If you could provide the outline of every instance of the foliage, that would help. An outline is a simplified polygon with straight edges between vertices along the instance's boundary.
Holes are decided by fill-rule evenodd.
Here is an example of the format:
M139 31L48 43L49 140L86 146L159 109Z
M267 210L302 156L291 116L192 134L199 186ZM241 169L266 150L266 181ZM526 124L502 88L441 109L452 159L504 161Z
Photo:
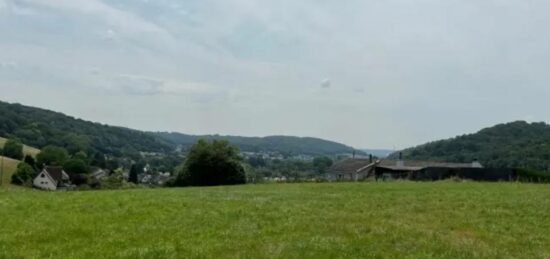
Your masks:
M128 182L135 183L133 184L138 184L139 173L140 174L144 173L143 172L143 165L141 164L133 164L131 168L129 173L129 177Z
M502 124L489 128L484 129L474 134L460 136L452 139L433 142L413 148L407 149L403 151L405 159L418 160L430 160L468 163L478 159L485 167L502 168L523 168L541 171L546 171L550 169L550 125L543 123L529 123L521 121L506 124ZM396 158L398 154L393 154L391 158Z
M84 161L80 159L76 158L74 158L67 160L63 165L63 170L66 172L70 175L77 174L88 174L90 173L90 169L87 163Z
M28 155L25 156L23 161L27 164L33 168L37 169L36 165L36 161L32 156Z
M548 172L543 172L526 169L518 169L516 171L518 175L518 180L523 182L544 183L549 183L550 181L550 173Z
M41 109L15 104L0 102L0 136L16 137L26 144L41 148L51 145L62 147L66 149L72 154L83 151L89 154L100 153L116 157L122 157L128 154L139 154L139 151L150 152L166 152L172 149L169 143L147 133L124 128L108 126L97 123L94 123L70 117L63 114Z
M32 186L32 182L34 178L35 176L36 178L36 173L35 169L26 163L19 163L16 170L15 174L12 175L11 182L12 184L21 185Z
M545 258L550 252L548 229L550 221L548 217L550 189L545 185L505 183L462 183L448 182L426 183L395 182L390 183L278 184L267 184L204 188L143 189L125 191L102 191L55 193L22 189L0 190L0 212L2 223L0 258L282 258Z
M189 148L200 139L215 140L224 140L229 142L236 146L243 152L277 152L288 156L301 154L312 155L333 155L345 153L348 154L354 152L353 148L339 143L315 138L305 138L286 136L272 136L260 138L256 137L223 136L215 135L196 136L177 133L170 133L163 132L159 133L153 133L157 136L176 145L180 145L187 149Z
M38 166L46 165L57 166L62 166L69 157L68 153L64 148L55 146L46 146L37 156L37 160Z
M13 139L8 139L4 145L3 150L3 154L4 156L18 160L22 160L24 156L23 151L23 145L19 140Z
M246 176L240 160L238 149L230 145L228 141L214 140L210 141L206 140L199 140L190 150L184 163L183 169L178 175L177 185L182 186L206 186L225 185L242 184L246 183Z
M321 157L316 157L313 161L313 166L315 169L317 173L317 174L322 175L326 174L328 169L333 165L333 161L329 157L323 156Z

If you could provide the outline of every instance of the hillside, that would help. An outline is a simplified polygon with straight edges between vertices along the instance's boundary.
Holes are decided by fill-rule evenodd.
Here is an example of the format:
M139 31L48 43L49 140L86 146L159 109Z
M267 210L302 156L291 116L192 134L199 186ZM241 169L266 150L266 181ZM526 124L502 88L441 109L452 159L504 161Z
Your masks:
M25 155L29 155L35 157L36 157L37 154L40 153L40 150L36 148L25 145L23 145L23 152ZM0 148L3 148L7 140L7 139L0 137Z
M342 144L317 138L284 136L252 137L227 136L213 135L206 135L198 136L175 133L159 132L154 134L159 137L174 144L183 146L183 148L188 148L199 139L209 139L226 140L239 147L241 151L250 152L279 152L283 154L329 155L344 154L349 154L354 152L353 148Z
M403 151L405 159L418 160L430 160L456 162L470 162L477 158L485 167L501 167L524 168L539 170L548 170L550 167L550 125L543 123L529 123L522 121L517 121L484 129L474 134L465 135L446 140L436 141L412 148ZM398 154L394 154L390 157L396 158Z
M15 172L20 161L5 157L0 156L0 176L2 179L0 182L2 186L10 185L8 184L11 183L11 177Z
M177 133L152 133L139 131L126 128L105 125L71 117L64 114L43 109L16 104L12 104L0 101L0 137L7 138L16 137L26 144L38 148L42 148L47 145L55 145L65 147L71 152L86 151L90 154L97 152L117 157L133 155L140 151L147 152L165 153L174 150L176 146L189 147L199 139L203 138L210 139L224 139L239 147L243 151L253 152L258 151L277 152L285 154L333 155L353 152L353 148L339 143L315 138L304 138L285 136L274 136L262 138L254 137L223 136L213 135L196 136ZM25 151L35 155L37 150L26 146Z
M128 154L134 154L139 151L154 152L165 152L173 149L168 143L146 133L125 128L109 126L78 119L59 113L47 110L16 104L11 104L0 101L0 136L6 138L15 137L21 140L25 144L39 148L49 145L63 146L71 152L76 152L82 150L91 153L98 152L118 157Z

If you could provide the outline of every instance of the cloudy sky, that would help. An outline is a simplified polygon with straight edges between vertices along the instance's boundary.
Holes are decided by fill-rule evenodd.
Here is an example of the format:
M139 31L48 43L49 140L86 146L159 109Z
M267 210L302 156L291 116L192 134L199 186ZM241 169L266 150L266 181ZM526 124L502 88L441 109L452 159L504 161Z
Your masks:
M516 120L550 121L550 1L544 0L332 0L0 0L0 99L54 110L93 121L145 130L174 131L195 134L215 133L250 136L289 135L321 137L358 147L383 148L400 148L471 132L498 123Z

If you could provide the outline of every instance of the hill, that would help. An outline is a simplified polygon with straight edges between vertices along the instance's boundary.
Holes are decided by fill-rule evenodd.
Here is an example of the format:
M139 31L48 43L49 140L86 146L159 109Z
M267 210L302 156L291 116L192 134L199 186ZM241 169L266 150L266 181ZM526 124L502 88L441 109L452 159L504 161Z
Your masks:
M418 160L428 160L458 162L470 162L477 158L485 167L501 167L524 168L538 170L548 170L550 167L550 125L543 123L529 123L522 121L519 121L510 123L497 125L489 128L483 129L477 133L465 135L446 140L436 141L412 148L403 151L405 159ZM398 154L392 154L391 158L396 158Z
M40 153L40 149L39 149L25 145L23 145L23 151L24 155L29 155L33 157L36 157L37 154ZM7 140L7 139L0 137L0 148L3 148Z
M241 151L248 152L278 152L283 154L294 155L300 154L311 155L326 155L349 154L354 153L354 148L338 143L317 138L284 136L252 137L229 136L211 135L204 135L200 136L177 133L159 132L153 134L176 145L180 145L184 148L188 148L199 139L207 139L226 140L239 147Z
M59 113L43 109L15 104L0 102L0 136L7 138L14 137L20 139L25 144L39 148L49 145L55 145L65 147L71 152L85 151L91 154L97 152L114 156L119 157L130 154L135 154L140 151L147 152L166 152L174 149L171 145L149 134L135 130L119 127L115 127L87 121L75 118ZM36 152L31 149L26 148L28 152Z
M1 185L4 186L9 185L11 182L11 177L15 172L20 161L5 157L0 156L0 177L2 178Z
M43 192L26 189L0 190L0 218L2 222L0 258L427 258L546 258L550 253L548 229L550 222L548 217L550 189L545 185L525 184L440 182L431 183L393 182L389 183L349 183L269 184L203 188L142 189L94 192Z

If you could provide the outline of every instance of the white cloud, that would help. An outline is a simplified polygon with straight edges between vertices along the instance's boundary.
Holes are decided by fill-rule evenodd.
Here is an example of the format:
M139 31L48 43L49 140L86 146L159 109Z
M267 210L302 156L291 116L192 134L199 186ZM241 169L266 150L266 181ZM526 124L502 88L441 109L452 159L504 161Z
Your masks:
M15 80L21 85L44 85L88 93L96 89L97 98L109 100L115 96L117 105L138 106L117 119L128 122L123 124L139 128L149 125L131 117L149 113L137 104L147 98L153 112L162 110L166 116L179 117L172 109L196 120L192 125L179 123L175 120L157 121L160 130L177 130L201 133L211 132L262 135L282 133L323 137L358 146L406 146L475 130L481 125L523 118L527 113L542 120L550 120L544 112L550 76L546 71L550 63L550 33L546 28L550 20L550 2L540 0L480 1L397 0L379 1L352 0L348 1L283 0L277 1L239 0L140 1L126 0L111 1L89 0L0 0L0 18L6 23L0 23L0 48L0 89ZM18 97L23 102L33 104L39 97L30 94L17 96L17 89L6 94L6 98ZM12 62L26 72L11 72ZM104 121L116 121L105 111ZM80 117L95 116L91 112ZM342 128L337 125L356 125ZM66 112L74 110L67 105ZM59 91L61 99L65 91Z

